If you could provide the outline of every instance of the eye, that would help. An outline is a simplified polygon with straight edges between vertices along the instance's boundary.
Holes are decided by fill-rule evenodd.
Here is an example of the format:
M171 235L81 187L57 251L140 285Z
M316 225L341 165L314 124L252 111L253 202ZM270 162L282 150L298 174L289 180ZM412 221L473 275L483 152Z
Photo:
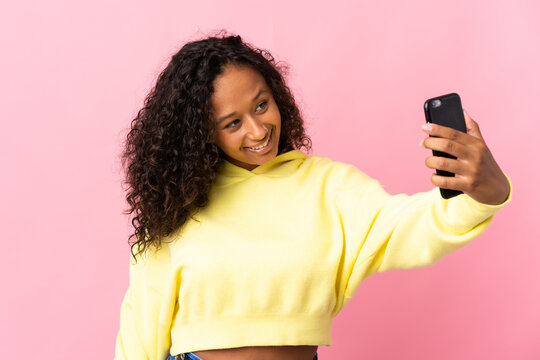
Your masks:
M260 103L259 106L264 105L263 107L266 107L267 103L267 101L264 101Z
M234 123L240 120L238 119L237 119L233 121L232 122L225 126L225 128L231 128L235 127ZM261 108L266 108L268 102L266 101L264 101L258 104L257 109L261 106L263 107Z
M234 124L236 121L240 121L237 119L228 124L225 128L226 128L235 127L230 125Z

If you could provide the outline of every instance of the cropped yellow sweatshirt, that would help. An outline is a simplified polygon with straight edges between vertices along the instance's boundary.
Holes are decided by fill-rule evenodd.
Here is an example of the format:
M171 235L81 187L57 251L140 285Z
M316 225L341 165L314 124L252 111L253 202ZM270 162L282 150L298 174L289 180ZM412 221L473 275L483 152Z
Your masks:
M135 264L130 262L130 282L121 306L119 331L116 340L115 360L165 360L167 356L192 351L250 346L277 345L331 345L331 327L333 319L353 296L362 281L374 272L427 266L479 236L489 225L495 213L512 199L512 186L507 200L499 205L482 204L465 194L449 199L442 199L438 188L410 195L405 194L389 195L379 182L351 165L293 150L282 154L250 171L224 160L209 194L209 204L178 230L169 236L159 250L151 250Z

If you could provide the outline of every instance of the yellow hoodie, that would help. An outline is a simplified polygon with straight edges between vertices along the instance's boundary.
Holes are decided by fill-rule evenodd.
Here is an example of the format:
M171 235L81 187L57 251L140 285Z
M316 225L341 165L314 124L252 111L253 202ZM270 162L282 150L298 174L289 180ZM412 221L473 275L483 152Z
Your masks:
M130 266L130 283L121 306L120 329L117 336L115 359L140 359L165 360L168 355L202 350L264 345L331 345L331 327L333 318L341 311L364 279L374 272L427 266L479 236L489 226L495 212L511 201L513 186L506 201L499 205L481 204L465 194L446 200L442 198L438 188L414 194L389 195L378 182L351 165L293 150L282 154L250 171L224 160L209 195L209 204L177 231L170 236L158 251L151 251Z

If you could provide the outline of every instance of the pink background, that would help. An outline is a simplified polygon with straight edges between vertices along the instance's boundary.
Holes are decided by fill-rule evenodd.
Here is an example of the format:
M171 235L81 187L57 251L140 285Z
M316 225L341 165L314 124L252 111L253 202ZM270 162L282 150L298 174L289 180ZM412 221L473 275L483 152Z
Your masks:
M540 172L538 158L540 58L540 3L536 1L340 1L324 2L302 1L168 1L164 2L106 1L79 2L54 0L45 2L18 1L4 4L0 17L0 87L2 175L0 179L3 256L0 265L3 289L0 299L0 359L112 359L122 297L127 286L130 226L120 182L122 178L118 156L127 128L160 71L182 44L224 27L292 65L289 81L303 112L314 143L313 154L351 163L382 182L391 193L431 190L430 169L423 164L431 152L417 145L426 135L419 128L424 121L423 102L430 97L458 91L464 107L479 124L485 139L501 168L511 177L515 190L513 202L499 212L489 229L471 244L430 267L372 275L333 323L333 346L319 348L320 359L540 359L540 278L538 214Z

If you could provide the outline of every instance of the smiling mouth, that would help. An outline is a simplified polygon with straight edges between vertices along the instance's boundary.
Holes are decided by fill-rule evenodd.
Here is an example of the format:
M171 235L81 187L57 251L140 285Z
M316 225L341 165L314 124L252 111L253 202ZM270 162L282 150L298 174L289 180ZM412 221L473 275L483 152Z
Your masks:
M253 147L243 147L248 150L260 152L260 151L265 150L268 148L272 139L273 129L271 129L268 134L267 138L261 145Z

